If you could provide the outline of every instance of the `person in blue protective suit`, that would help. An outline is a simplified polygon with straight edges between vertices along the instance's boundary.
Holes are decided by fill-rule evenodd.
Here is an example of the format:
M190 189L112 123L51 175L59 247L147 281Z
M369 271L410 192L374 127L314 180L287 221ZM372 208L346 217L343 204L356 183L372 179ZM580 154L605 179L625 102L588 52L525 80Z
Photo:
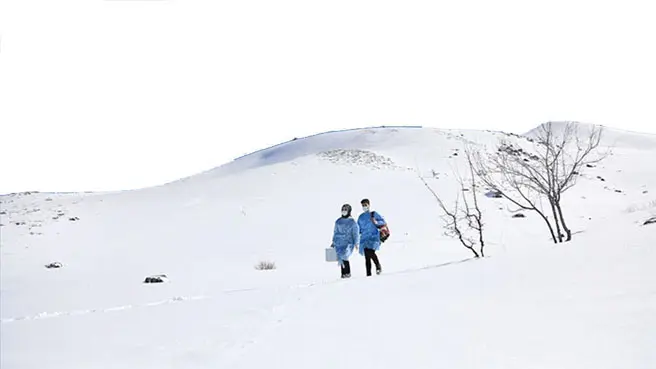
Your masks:
M351 272L349 258L352 254L353 250L359 246L360 234L358 224L351 216L352 207L348 204L344 204L341 209L341 217L336 220L335 223L332 243L331 247L334 247L336 252L338 261L341 268L341 278L351 278Z
M387 224L385 220L379 213L370 211L370 200L365 198L361 202L363 212L358 219L358 224L360 232L360 254L365 256L366 275L371 277L372 260L376 267L376 273L379 274L382 272L382 268L376 252L380 247L381 243L380 236L380 232L379 228Z

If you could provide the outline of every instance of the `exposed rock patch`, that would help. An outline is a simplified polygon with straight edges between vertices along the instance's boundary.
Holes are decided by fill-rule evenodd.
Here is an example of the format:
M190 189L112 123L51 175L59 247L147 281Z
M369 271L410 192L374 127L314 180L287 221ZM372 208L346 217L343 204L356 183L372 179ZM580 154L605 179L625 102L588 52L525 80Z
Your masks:
M364 166L373 169L401 169L391 159L373 152L357 149L337 149L318 153L317 155L321 158L336 164L345 165L349 165Z
M147 277L145 279L143 283L161 283L168 282L168 278L165 274L161 274L159 275L155 275Z

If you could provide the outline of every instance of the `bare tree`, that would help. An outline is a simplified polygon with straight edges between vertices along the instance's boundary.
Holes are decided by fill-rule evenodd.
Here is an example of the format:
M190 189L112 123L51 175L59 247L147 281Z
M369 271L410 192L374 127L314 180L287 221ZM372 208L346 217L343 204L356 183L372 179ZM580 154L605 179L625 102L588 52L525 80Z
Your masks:
M485 185L521 209L536 212L544 221L548 228L552 238L555 243L557 242L556 234L550 220L545 214L542 208L540 193L525 176L521 175L519 171L515 170L514 159L510 158L506 151L500 151L496 154L489 154L484 158L480 152L477 151L473 153L474 169L478 176ZM503 143L501 147L505 147Z
M578 125L568 122L560 133L554 131L551 122L541 126L537 136L538 143L544 142L542 151L538 155L544 162L544 166L548 174L548 182L552 185L548 197L551 204L558 216L553 216L559 220L567 236L567 241L572 240L572 233L565 220L561 203L562 195L568 190L575 186L580 175L585 169L605 159L610 151L598 152L603 132L603 128L599 126L594 126L583 139L579 134Z
M567 241L571 241L572 233L565 220L562 204L562 195L575 185L580 174L588 167L604 159L608 153L599 153L598 150L601 140L603 129L594 125L586 136L579 135L579 124L572 122L563 123L561 130L556 130L551 122L540 126L533 141L533 152L528 152L504 140L500 142L496 153L481 157L480 153L476 153L474 162L476 172L486 185L499 192L502 196L521 208L537 212L548 226L554 243L563 241L565 231ZM539 204L541 199L547 199L553 218L553 224Z
M459 183L462 189L465 213L468 221L468 226L477 232L479 239L479 243L481 255L484 256L484 247L485 245L483 233L483 215L480 209L478 201L477 193L476 176L474 170L473 157L471 149L466 146L465 149L466 158L469 171L471 188L469 192L473 201L473 208L470 208L465 194L466 190L463 179L459 175Z
M435 198L444 214L443 219L445 224L446 234L451 237L456 237L464 247L470 250L476 258L480 257L484 257L484 249L485 245L483 227L484 229L483 216L478 203L477 194L476 177L474 174L473 161L470 150L467 148L466 153L471 177L469 183L471 188L466 187L466 183L456 170L456 175L459 185L459 191L457 192L453 207L448 207L440 197L430 186L420 174L418 173L420 179Z

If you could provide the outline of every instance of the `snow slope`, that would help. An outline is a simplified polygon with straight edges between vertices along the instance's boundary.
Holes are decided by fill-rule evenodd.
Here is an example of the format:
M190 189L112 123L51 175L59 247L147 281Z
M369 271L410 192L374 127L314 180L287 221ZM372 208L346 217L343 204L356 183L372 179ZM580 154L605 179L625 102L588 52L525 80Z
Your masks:
M528 212L525 219L512 218L514 209L501 199L481 198L487 225L486 259L472 259L469 251L442 234L439 207L416 175L420 174L444 197L453 198L456 188L452 168L463 167L462 143L468 141L491 149L500 137L527 146L525 137L497 132L446 130L415 127L383 127L328 133L295 140L242 157L231 163L179 181L147 189L110 193L57 194L33 193L1 196L1 368L10 368L241 368L268 367L312 368L656 368L656 271L656 225L641 224L656 213L656 137L610 129L613 153L604 163L583 173L578 185L566 194L564 208L576 236L570 244L553 245L540 220ZM323 249L330 244L333 224L343 203L351 203L357 216L363 196L389 220L392 236L379 253L385 273L371 278L364 277L364 259L356 254L352 259L354 279L341 281L337 265L323 261ZM165 273L169 283L142 284L144 277ZM263 259L275 261L277 270L259 271L253 266ZM57 260L64 265L59 269L47 269L43 266Z

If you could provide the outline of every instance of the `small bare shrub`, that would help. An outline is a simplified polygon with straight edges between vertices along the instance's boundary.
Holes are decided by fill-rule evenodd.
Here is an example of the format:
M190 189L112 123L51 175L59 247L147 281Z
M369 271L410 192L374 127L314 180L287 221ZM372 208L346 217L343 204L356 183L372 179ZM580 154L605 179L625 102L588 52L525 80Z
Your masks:
M643 203L641 204L633 204L626 209L626 212L630 214L639 211L643 211L648 210L654 208L656 208L656 200L651 200L653 201Z
M260 261L255 267L255 269L260 270L272 270L276 269L276 267L275 262L271 261Z
M444 222L445 234L450 237L454 237L458 239L463 246L471 251L476 258L484 257L484 251L485 243L483 229L483 214L479 206L476 179L471 151L469 147L465 147L465 152L471 178L465 179L454 169L460 188L458 193L457 191L455 203L451 206L445 204L441 197L430 186L418 172L418 176L425 186L431 193L437 201L439 206L444 214L443 218ZM475 250L478 244L479 251Z

